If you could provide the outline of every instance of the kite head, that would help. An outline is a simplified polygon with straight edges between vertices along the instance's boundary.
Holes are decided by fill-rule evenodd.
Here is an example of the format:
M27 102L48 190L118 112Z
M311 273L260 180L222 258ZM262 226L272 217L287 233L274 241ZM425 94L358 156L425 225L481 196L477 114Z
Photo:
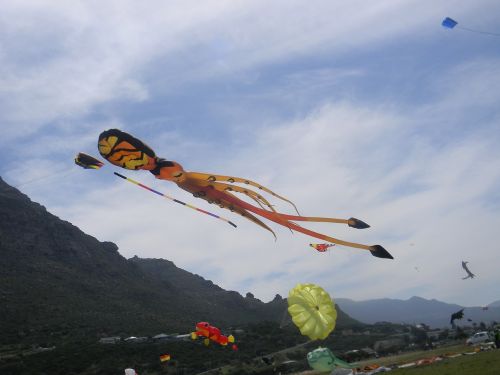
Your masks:
M149 170L150 172L160 179L172 181L178 183L182 182L186 180L186 173L181 165L174 161L169 161L159 158L155 158L155 167Z
M138 139L118 129L111 129L103 132L99 135L98 146L99 151L102 156L111 163L122 168L133 170L141 169L150 170L156 168L156 156L154 151L144 143Z
M209 334L209 328L211 327L208 322L198 322L195 327L197 332L205 336L208 336Z

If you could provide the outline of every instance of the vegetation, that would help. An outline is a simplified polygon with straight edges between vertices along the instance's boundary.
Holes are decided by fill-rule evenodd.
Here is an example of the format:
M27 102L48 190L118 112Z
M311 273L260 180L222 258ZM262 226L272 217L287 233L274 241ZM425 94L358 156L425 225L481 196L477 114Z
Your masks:
M304 370L308 368L306 357L307 352L321 345L329 347L339 356L348 350L372 346L375 340L400 330L402 326L389 324L374 326L370 335L362 334L360 326L354 330L352 335L342 335L341 330L335 332L322 342L311 342L301 335L293 323L281 328L277 322L261 322L244 326L234 333L239 350L234 352L230 347L222 347L214 343L205 348L201 340L193 341L176 341L133 343L100 344L95 340L82 339L76 342L60 341L53 350L41 352L36 348L26 345L5 346L0 349L0 373L7 373L33 375L61 375L74 374L91 375L118 374L128 367L136 368L141 375L180 374L195 374L211 369L221 367L220 371L226 375L261 374L272 373L275 368L282 368L284 373L291 368L298 370ZM159 355L169 353L173 359L166 364L160 364ZM282 363L288 361L296 361L287 366Z
M286 309L286 300L277 295L273 301L265 303L257 299L250 293L245 297L234 291L226 291L201 277L179 268L169 261L161 259L126 259L120 255L115 243L101 242L87 235L69 223L59 219L0 179L0 276L0 333L0 344L18 343L48 346L77 342L92 342L103 336L152 336L160 333L183 332L191 329L197 321L207 321L223 329L243 324L268 320L280 321ZM362 325L339 310L338 327Z
M498 375L500 367L500 349L487 352L480 352L474 355L465 355L455 358L445 359L441 361L428 365L404 369L398 369L391 371L391 375Z

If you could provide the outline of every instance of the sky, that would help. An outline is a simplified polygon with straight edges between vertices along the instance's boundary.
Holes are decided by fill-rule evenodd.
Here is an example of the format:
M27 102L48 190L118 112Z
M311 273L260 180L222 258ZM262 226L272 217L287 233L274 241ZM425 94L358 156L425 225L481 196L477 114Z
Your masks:
M298 283L311 282L322 286L333 296L362 300L388 297L402 299L416 296L469 306L481 306L500 299L500 249L497 239L500 215L500 36L470 32L459 27L500 34L500 3L494 0L470 1L280 1L80 1L58 2L40 0L3 2L0 6L0 176L51 212L100 240L116 242L123 257L164 258L219 285L269 302L277 293L284 296ZM337 246L326 253L316 253L308 244L323 242L266 221L279 238L239 216L195 198L172 183L155 179L147 172L122 170L109 164L97 171L79 169L72 160L79 151L98 156L97 141L100 132L117 127L145 141L161 157L179 162L186 170L241 177L256 181L294 202L302 215L361 219L372 226L362 231L336 224L309 224L303 226L344 240L386 247L395 260L374 258L366 251ZM152 194L112 175L116 171L176 198L236 222L237 228ZM468 261L476 279L463 280L462 260ZM460 23L453 31L440 25L447 15ZM273 198L277 210L292 214L293 207Z

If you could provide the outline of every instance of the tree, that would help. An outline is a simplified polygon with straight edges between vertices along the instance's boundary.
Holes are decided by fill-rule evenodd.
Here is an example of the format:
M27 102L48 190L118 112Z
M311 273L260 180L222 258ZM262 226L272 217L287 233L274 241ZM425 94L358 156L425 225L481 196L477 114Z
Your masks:
M443 340L447 339L449 334L449 330L448 329L444 329L444 330L440 332L438 338L439 336L439 340Z
M467 336L466 334L460 326L456 326L456 338L459 339L466 338Z

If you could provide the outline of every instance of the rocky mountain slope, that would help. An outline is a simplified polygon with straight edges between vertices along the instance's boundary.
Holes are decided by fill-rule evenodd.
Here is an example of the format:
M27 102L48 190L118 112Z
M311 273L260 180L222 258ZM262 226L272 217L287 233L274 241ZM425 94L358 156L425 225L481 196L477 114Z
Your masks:
M226 327L266 320L281 321L286 309L286 301L277 295L273 301L266 303L254 298L249 292L245 298L236 292L226 291L201 277L179 268L168 260L132 258L128 260L119 254L117 246L109 242L101 242L86 234L70 223L62 220L46 211L44 207L31 201L28 197L6 183L0 177L0 305L0 330L3 334L0 338L0 343L21 341L38 340L42 337L62 338L89 337L112 335L152 335L162 332L189 332L197 321L205 320L222 327ZM340 311L337 324L339 328L360 324Z

